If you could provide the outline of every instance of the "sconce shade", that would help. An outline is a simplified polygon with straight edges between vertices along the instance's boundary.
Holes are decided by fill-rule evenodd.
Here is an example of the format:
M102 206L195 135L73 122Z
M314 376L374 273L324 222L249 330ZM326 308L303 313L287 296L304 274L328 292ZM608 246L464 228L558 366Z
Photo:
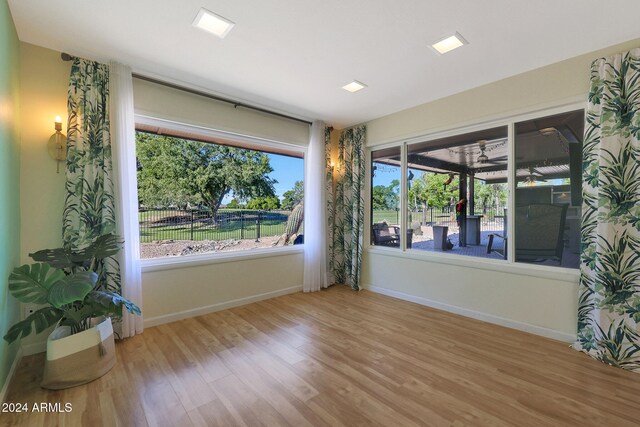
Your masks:
M59 174L59 168L60 162L66 160L67 150L67 136L61 133L62 127L61 119L58 115L55 121L55 125L54 127L56 132L50 137L47 145L49 154L53 159L57 161L56 169Z
M57 132L51 136L48 142L48 150L49 154L54 160L61 161L66 160L66 136L59 131L55 131Z

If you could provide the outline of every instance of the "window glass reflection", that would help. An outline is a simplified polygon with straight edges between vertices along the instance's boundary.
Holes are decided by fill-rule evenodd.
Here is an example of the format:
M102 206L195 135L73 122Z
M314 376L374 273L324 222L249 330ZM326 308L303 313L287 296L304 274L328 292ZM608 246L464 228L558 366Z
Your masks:
M579 264L580 240L582 146L584 123L584 110L582 110L540 118L515 124L516 182L514 224L515 260L518 262L577 268Z

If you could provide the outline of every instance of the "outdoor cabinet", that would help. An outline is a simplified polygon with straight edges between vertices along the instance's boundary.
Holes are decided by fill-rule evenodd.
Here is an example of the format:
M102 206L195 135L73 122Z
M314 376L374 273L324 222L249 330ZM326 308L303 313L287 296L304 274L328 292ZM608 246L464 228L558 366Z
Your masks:
M474 216L467 216L466 221L466 243L472 245L479 245L481 240L481 220L482 216L472 215Z
M439 250L448 250L447 243L448 226L433 226L434 249Z

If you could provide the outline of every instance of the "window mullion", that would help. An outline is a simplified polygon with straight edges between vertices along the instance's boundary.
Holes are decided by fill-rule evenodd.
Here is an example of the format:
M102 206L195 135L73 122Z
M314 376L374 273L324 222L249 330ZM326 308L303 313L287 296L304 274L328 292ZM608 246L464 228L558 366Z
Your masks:
M407 233L408 203L407 196L408 198L407 186L408 182L407 175L407 144L403 143L401 147L401 171L400 194L400 232L401 250L406 252L407 246Z
M515 241L514 236L515 200L516 178L516 167L515 144L514 138L515 134L514 130L515 126L513 121L508 123L507 135L508 133L508 161L507 165L508 173L507 172L508 185L507 214L504 219L507 223L506 231L507 235L505 241L508 262L512 263L515 262Z

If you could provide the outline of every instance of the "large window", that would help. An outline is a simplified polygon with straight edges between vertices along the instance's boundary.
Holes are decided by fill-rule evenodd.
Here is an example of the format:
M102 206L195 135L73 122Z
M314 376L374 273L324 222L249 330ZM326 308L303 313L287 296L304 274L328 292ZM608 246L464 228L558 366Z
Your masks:
M580 110L572 112L515 123L515 150L516 178L514 227L515 261L522 262L555 265L578 268L579 264L580 240L581 198L582 147L584 124L584 111Z
M399 236L386 245L400 247L400 216L393 217L393 208L397 208L400 193L404 195L407 250L435 252L553 266L577 268L579 264L581 186L581 159L584 112L579 110L561 114L513 123L513 147L509 142L507 125L415 143L406 143L406 158L400 161L401 146L372 151L372 243L378 246L376 227L382 228L386 225ZM406 164L406 190L400 192L401 165ZM514 190L510 199L510 184Z
M389 149L372 152L371 174L372 178L371 190L371 241L372 245L401 248L400 223L400 192L401 170L401 152L400 147L394 147Z
M445 252L467 256L502 258L499 254L487 253L488 240L493 233L504 234L504 211L506 206L507 138L507 127L503 126L486 130L414 144L407 145L407 195L408 225L415 237L412 246L413 250Z
M258 150L259 144L248 144L191 134L186 137L179 132L157 134L139 129L136 136L137 148L141 259L217 252L244 251L303 243L302 209L304 165L302 153L279 147Z

